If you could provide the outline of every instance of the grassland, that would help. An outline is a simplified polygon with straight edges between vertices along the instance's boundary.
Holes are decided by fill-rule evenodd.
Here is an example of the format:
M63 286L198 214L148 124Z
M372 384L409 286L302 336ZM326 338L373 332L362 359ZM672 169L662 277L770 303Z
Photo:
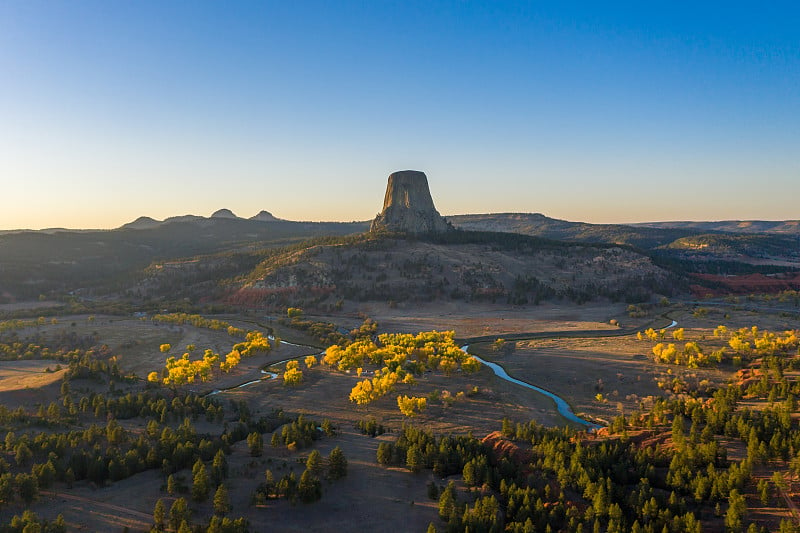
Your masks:
M238 415L228 406L242 402L254 416L266 415L276 409L321 420L326 418L339 428L339 434L316 441L314 447L325 456L338 445L349 461L348 476L343 480L323 482L323 498L314 504L294 505L283 499L254 506L252 498L268 467L278 477L292 470L299 475L310 449L294 451L266 445L263 456L252 457L244 440L234 444L228 457L231 516L246 516L253 531L269 530L294 531L318 530L363 531L364 525L388 521L410 531L421 531L438 518L435 502L425 498L427 482L444 483L427 471L414 475L404 469L379 466L375 461L378 444L390 440L408 419L397 410L396 395L409 394L428 398L428 408L412 423L440 434L474 434L481 437L499 429L503 417L515 422L535 421L548 426L565 425L548 398L503 381L485 367L475 374L427 372L418 377L414 385L398 385L394 392L365 407L356 407L347 397L359 377L320 365L308 369L301 365L305 377L298 387L286 387L278 377L214 396L226 408L222 423L194 420L198 431L219 436L222 426L236 424ZM737 372L731 367L692 369L653 362L650 351L653 343L627 335L591 338L555 337L516 341L510 351L494 351L489 342L471 347L479 354L502 364L511 375L538 385L566 398L576 412L604 422L640 408L657 396L676 394L657 385L677 378L694 386L704 381L710 386L721 386ZM627 318L622 305L561 307L460 309L456 307L428 308L419 313L382 306L351 310L338 322L346 328L355 327L368 312L378 320L381 330L455 329L457 335L513 334L563 330L569 332L590 330L618 334L621 328L608 322L617 320L627 327L643 326L657 317ZM164 493L165 476L157 470L150 470L101 486L82 480L69 489L63 482L41 493L40 499L29 507L41 516L52 519L61 512L71 530L102 531L149 529L155 501L162 497L169 505L177 496ZM21 336L34 334L45 340L65 330L108 346L123 372L142 376L163 366L166 355L158 347L168 342L178 354L188 345L224 353L237 341L224 332L184 325L159 325L136 318L63 316L57 322L17 332ZM12 409L21 405L32 410L59 398L59 386L65 370L54 371L55 361L31 360L0 362L0 401ZM674 306L668 310L685 329L686 339L713 345L711 330L722 322L738 328L755 324L771 330L799 326L792 317L733 309L698 311L693 307ZM210 382L187 385L184 389L199 393L228 388L263 377L261 369L284 360L319 353L317 348L283 345L267 354L245 359L231 374L219 374ZM781 499L774 498L754 512L764 523L774 524L781 515ZM391 431L374 439L355 429L356 422L373 417ZM105 384L76 379L71 386L76 391L106 391ZM144 432L149 419L137 417L123 422L134 437ZM198 523L212 515L210 502L190 504ZM236 325L256 329L261 317L226 317ZM118 394L145 390L145 383L135 381L116 388ZM16 504L0 509L3 521L23 508ZM192 473L185 468L174 475L190 482ZM83 427L94 420L81 414L76 423ZM764 399L752 398L747 405L756 407ZM736 443L730 443L730 455L736 453ZM749 504L756 510L755 496L750 497ZM266 432L263 440L269 443L272 432Z

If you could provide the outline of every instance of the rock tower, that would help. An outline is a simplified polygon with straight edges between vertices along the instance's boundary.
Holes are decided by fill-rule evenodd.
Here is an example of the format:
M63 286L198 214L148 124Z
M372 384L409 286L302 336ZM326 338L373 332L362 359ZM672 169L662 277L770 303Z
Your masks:
M425 173L412 170L405 170L392 173L389 177L382 211L372 222L370 230L375 231L385 229L391 231L416 234L425 233L439 233L448 231L451 227L434 207Z

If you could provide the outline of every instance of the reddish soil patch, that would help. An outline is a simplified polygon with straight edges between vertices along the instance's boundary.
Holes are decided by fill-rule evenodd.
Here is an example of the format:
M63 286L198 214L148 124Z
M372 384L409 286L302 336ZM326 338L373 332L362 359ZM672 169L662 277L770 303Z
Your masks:
M498 460L503 457L507 457L516 464L526 464L531 461L531 455L530 450L526 450L521 448L516 444L503 436L500 431L494 431L486 436L481 442L491 448L495 458Z
M722 285L725 287L714 289L699 285L692 285L691 289L694 294L701 297L734 294L769 293L776 293L787 290L800 290L800 274L794 273L764 275L757 273L748 275L730 276L703 274L691 274L697 279Z

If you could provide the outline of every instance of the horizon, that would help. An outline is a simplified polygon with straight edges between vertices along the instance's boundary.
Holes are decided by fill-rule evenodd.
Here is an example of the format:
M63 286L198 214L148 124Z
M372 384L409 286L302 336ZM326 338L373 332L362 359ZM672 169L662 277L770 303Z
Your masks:
M29 2L0 4L0 66L7 76L0 90L0 142L4 208L0 214L0 229L113 229L145 215L160 220L183 213L211 213L221 208L254 214L264 209L287 221L370 221L380 209L388 174L401 168L415 168L426 172L439 213L542 213L551 218L598 223L799 219L795 200L800 192L800 127L800 29L795 24L800 7L788 2L756 7L727 5L724 11L699 5L521 6L509 1L489 4L405 3L401 5L311 2L302 4L120 3L89 1L75 5Z
M241 215L231 208L220 208L207 215L192 213L188 213L159 218L143 215L115 226L105 227L76 227L54 226L35 228L0 228L0 233L34 231L64 230L69 231L111 231L120 229L125 225L135 222L143 218L157 222L165 222L170 219L179 219L185 217L197 217L207 219L213 218L213 214L221 210L227 210L232 212L238 220L250 220L265 210L280 222L317 223L368 223L373 219L329 220L288 219L276 215L270 211L263 209L251 215ZM626 225L649 224L686 223L759 222L800 222L800 218L792 219L744 219L672 220L648 220L621 222L590 222L583 220L572 220L553 217L541 212L508 212L464 213L439 214L445 218L461 216L502 215L540 215L552 219L575 223L583 223L603 225Z

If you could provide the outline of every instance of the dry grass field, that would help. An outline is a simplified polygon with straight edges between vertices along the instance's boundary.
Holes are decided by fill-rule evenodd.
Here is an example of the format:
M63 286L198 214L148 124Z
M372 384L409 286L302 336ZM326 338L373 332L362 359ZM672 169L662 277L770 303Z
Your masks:
M21 360L19 361L0 361L0 403L12 410L20 406L29 407L39 404L45 405L58 398L59 388L65 369L56 370L58 362L47 360Z
M298 387L285 386L280 376L239 388L230 388L262 377L261 368L282 361L319 352L315 349L283 344L268 354L247 358L231 373L218 376L212 382L187 386L199 394L223 388L216 398L227 406L232 401L244 401L256 417L279 408L292 415L303 414L316 420L329 419L340 428L339 434L316 441L314 447L325 456L339 445L350 463L347 478L333 482L323 481L323 499L308 506L275 499L260 507L251 503L254 492L268 467L277 478L291 470L300 475L310 449L294 451L269 446L271 434L264 434L265 449L263 457L250 457L245 441L237 443L228 459L231 475L227 482L233 507L230 516L243 516L249 519L252 531L363 531L384 522L404 531L423 531L431 521L439 525L435 502L426 499L426 484L433 478L429 470L415 475L403 469L382 467L374 461L378 443L395 439L391 432L373 439L353 428L359 419L374 418L395 432L408 421L439 434L471 432L480 437L498 429L504 417L520 422L533 420L549 426L566 424L547 397L499 379L487 367L474 374L456 373L449 377L431 371L364 408L352 404L347 396L359 377L319 366L307 369L301 361L304 379ZM503 365L511 375L549 390L567 400L575 412L600 421L635 410L646 396L664 394L657 384L678 378L688 382L723 383L733 375L732 370L695 369L654 363L650 354L653 343L628 336L588 338L557 337L518 341L511 353L493 352L489 343L472 345L471 350ZM350 311L342 326L357 327L365 315L377 320L381 331L455 330L458 336L553 331L619 331L608 323L614 317L630 327L636 321L624 318L624 306L540 306L532 309L458 308L447 305L415 310L378 305ZM43 494L31 509L49 519L62 512L71 531L141 531L149 528L156 499L164 498L168 506L174 498L163 491L164 477L159 471L148 471L100 488L83 481L67 491L63 485ZM69 329L80 335L96 335L97 342L108 344L123 369L142 375L161 368L167 356L159 351L159 344L170 343L178 355L190 343L201 353L207 347L224 354L236 340L225 333L187 326L165 326L127 317L60 317L58 323L36 328L43 335ZM45 372L56 364L50 361L0 362L0 401L10 407L46 403L57 398L61 371ZM671 314L685 330L685 338L713 347L712 328L722 323L736 328L753 325L776 330L799 326L786 317L729 309L711 309L707 314L673 308ZM428 409L410 421L400 413L395 400L400 393L429 398ZM197 524L211 515L211 503L191 504ZM144 430L147 419L125 420L125 427L135 433ZM200 419L195 423L199 432L218 433L219 427ZM766 515L779 512L768 505L756 512ZM225 422L235 423L235 415L228 410ZM191 473L187 470L178 473L190 482ZM653 316L635 320L646 324Z
M653 363L650 351L653 344L647 341L638 341L635 336L586 339L563 338L523 341L517 342L515 351L507 355L494 354L486 345L470 347L471 349L502 365L510 375L548 390L565 399L577 414L584 413L602 422L606 422L622 413L629 413L638 408L641 401L648 396L663 394L657 385L657 380L670 381L676 377L696 383L704 379L717 383L725 381L731 373L708 369L694 369ZM602 394L602 400L597 400L597 394Z
M618 326L613 326L608 322L613 319L625 325L636 325L645 323L648 319L629 319L625 311L626 304L610 304L560 305L545 303L538 306L528 306L524 307L443 301L428 303L402 303L392 306L382 303L346 304L344 316L321 316L320 319L333 321L349 328L357 327L365 317L369 317L378 323L380 331L413 333L431 330L454 330L458 338L492 335L500 336L515 333L574 330L616 330Z

